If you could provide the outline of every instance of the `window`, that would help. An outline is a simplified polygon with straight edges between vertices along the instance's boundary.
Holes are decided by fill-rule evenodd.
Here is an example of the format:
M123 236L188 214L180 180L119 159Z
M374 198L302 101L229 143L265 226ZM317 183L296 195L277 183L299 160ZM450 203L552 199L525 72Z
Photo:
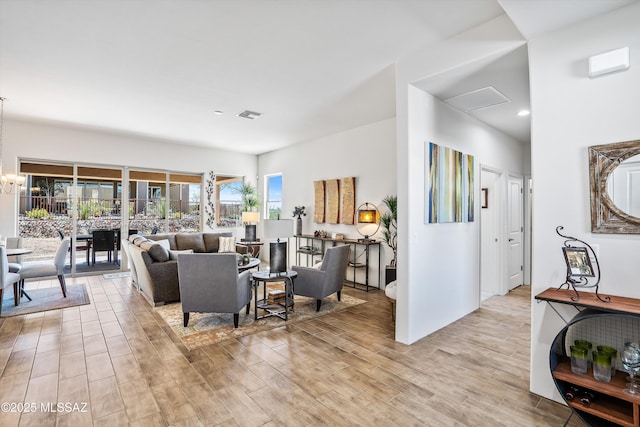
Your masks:
M216 175L216 185L217 189L216 194L216 225L220 227L234 227L241 226L242 201L241 190L243 182L243 178L239 177Z
M265 218L272 219L280 219L282 208L282 174L266 175L265 177L265 183L266 187L265 192L266 196L265 211Z

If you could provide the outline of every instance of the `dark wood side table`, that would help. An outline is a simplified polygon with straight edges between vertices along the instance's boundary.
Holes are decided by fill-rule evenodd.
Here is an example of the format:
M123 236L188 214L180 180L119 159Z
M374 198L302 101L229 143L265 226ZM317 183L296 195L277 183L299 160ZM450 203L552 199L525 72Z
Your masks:
M260 255L261 248L265 243L257 241L250 242L246 241L236 242L236 252L242 254L249 254L250 257L255 258L259 258L259 253Z
M296 271L290 270L285 273L271 273L265 269L261 271L252 272L252 281L254 289L254 304L255 314L254 319L257 320L269 317L275 316L287 321L289 309L293 311L293 296L294 280L297 275ZM285 304L275 303L269 303L267 299L267 293L266 289L269 282L284 282L285 286ZM263 282L263 298L258 300L258 294L260 282ZM267 314L260 316L258 314L258 310L264 310Z

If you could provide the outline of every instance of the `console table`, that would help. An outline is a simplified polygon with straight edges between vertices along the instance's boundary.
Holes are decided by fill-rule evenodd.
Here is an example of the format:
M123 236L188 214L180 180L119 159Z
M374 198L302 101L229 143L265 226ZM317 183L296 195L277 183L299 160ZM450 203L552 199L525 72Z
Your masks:
M571 298L577 296L573 290L549 288L534 297L539 302L545 301L567 325L557 334L551 346L549 360L551 373L556 386L568 406L586 423L591 426L609 425L640 426L640 398L623 392L626 382L627 372L619 370L610 382L601 382L594 379L591 367L586 374L580 375L571 371L570 358L567 352L567 345L571 343L567 336L572 328L578 328L583 321L595 337L614 337L613 325L622 325L627 324L631 331L637 331L640 324L640 300L631 298L608 295L611 301L605 302L597 299L593 292L579 292L577 301ZM563 304L573 306L578 312L572 319L566 320L556 309L553 304ZM571 399L567 396L574 389L594 395L594 400L585 404L578 398ZM615 333L628 338L639 339L626 329L624 333L616 329ZM606 344L599 342L593 342L594 347L598 344ZM615 345L620 355L622 349Z
M315 259L320 260L324 257L327 243L333 246L341 244L346 244L351 245L351 254L348 266L351 270L347 272L347 278L344 283L351 287L367 291L380 289L381 242L374 240L365 241L354 239L336 239L328 237L319 237L308 235L297 235L296 241L297 264L300 265L301 258L305 258L306 266L311 266L315 263ZM377 260L377 265L371 265L371 248L377 248L378 255ZM364 282L357 281L357 271L362 271L364 275ZM377 279L374 284L370 284L370 268ZM364 260L360 259L364 256Z

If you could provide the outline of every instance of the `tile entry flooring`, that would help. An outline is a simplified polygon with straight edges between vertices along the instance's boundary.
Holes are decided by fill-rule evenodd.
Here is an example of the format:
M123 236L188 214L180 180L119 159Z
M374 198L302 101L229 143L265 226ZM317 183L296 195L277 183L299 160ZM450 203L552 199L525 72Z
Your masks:
M0 402L35 404L35 412L0 412L0 426L264 426L353 425L376 426L561 426L570 412L566 407L529 393L530 287L518 288L505 297L494 297L482 303L481 309L410 346L395 342L389 304L382 291L368 293L346 288L344 292L370 301L348 310L252 335L188 352L131 285L129 277L109 280L99 276L72 278L67 283L86 283L92 303L84 306L0 320ZM57 286L57 281L29 282L27 287ZM575 416L569 425L583 425Z

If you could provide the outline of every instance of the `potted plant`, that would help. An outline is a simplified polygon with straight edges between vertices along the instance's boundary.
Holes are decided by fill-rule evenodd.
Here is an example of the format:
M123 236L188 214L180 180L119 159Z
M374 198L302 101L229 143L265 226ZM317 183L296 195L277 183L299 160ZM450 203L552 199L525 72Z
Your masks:
M248 212L255 211L259 208L260 202L257 196L257 189L251 183L243 182L241 186L237 191L241 196L242 202L242 212Z
M293 213L293 217L296 217L296 235L301 237L302 233L302 221L301 216L306 216L305 207L306 206L295 206L294 209Z
M397 196L388 195L383 199L383 203L386 207L388 211L381 215L380 220L383 230L383 235L385 243L393 250L393 257L390 263L386 268L385 281L388 283L395 280L396 276L397 248Z

